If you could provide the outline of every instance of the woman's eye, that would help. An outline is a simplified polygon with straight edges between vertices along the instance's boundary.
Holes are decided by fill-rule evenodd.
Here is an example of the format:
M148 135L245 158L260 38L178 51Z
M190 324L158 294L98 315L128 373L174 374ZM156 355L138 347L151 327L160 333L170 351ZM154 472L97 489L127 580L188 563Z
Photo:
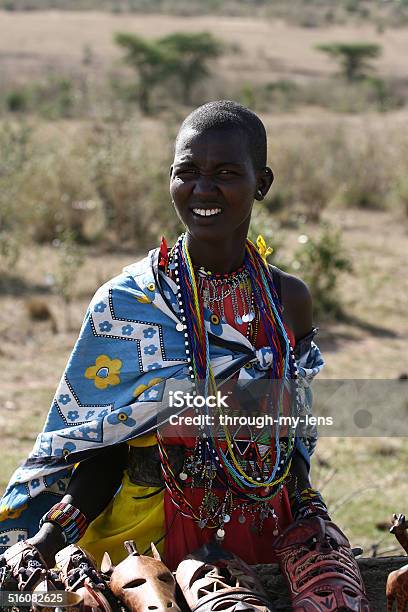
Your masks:
M190 174L198 172L193 168L183 168L181 169L180 169L175 173L180 174Z
M219 174L224 175L233 175L234 173L233 171L226 169L224 169L219 171Z

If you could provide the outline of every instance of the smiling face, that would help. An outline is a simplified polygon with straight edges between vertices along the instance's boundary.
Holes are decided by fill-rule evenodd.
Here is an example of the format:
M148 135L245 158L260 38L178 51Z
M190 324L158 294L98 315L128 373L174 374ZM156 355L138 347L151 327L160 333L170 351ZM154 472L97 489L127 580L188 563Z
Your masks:
M178 216L187 228L189 236L194 242L215 243L225 240L245 240L248 231L253 202L259 188L264 196L272 181L265 178L265 169L256 172L254 168L245 134L241 130L227 127L210 129L201 133L186 127L179 135L176 147L174 161L171 168L170 191Z

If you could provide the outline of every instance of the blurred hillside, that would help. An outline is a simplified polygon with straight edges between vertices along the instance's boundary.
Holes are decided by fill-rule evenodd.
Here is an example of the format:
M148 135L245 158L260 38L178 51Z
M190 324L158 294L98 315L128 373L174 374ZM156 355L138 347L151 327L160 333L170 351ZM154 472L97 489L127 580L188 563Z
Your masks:
M149 41L177 32L193 34L209 32L224 45L223 53L211 64L211 78L202 80L193 93L192 104L199 104L208 99L225 98L239 99L260 112L291 112L302 106L322 107L337 112L364 112L370 109L385 111L403 106L408 98L406 63L408 55L408 38L404 29L386 29L380 33L372 23L352 23L310 28L286 24L280 20L243 17L207 16L181 18L169 15L112 14L100 12L0 12L0 112L9 110L34 112L48 118L127 117L134 111L137 82L136 76L123 61L123 51L113 42L116 32L130 32ZM354 43L359 41L378 45L382 51L364 80L351 84L338 77L339 64L316 47L321 44L342 42ZM180 92L175 82L167 81L153 92L157 108L167 108L177 115L180 99Z
M335 23L358 22L373 22L380 29L387 26L400 27L408 24L408 0L289 0L210 0L0 0L0 7L10 11L33 11L54 9L61 10L107 11L115 13L161 13L178 15L182 17L213 14L237 16L258 16L283 19L289 23L311 28Z

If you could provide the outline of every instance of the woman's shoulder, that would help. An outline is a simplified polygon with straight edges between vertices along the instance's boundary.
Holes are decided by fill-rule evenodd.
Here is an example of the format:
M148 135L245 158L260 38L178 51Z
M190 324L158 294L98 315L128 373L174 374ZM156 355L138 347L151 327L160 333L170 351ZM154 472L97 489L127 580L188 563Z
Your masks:
M293 331L296 339L301 338L309 332L312 327L312 299L310 291L306 283L299 278L280 269L275 266L270 265L273 274L280 287L280 298L283 309L283 313L285 321Z
M301 279L293 275L288 273L273 265L269 265L273 273L279 280L282 299L286 298L297 301L301 303L306 303L311 300L311 296L310 291L306 283Z
M120 295L121 299L128 297L133 300L135 298L142 298L145 294L147 288L151 294L152 287L155 282L154 261L154 253L150 252L148 255L124 267L122 271L102 284L95 292L91 301L91 306L100 301L100 300L111 299L113 295Z

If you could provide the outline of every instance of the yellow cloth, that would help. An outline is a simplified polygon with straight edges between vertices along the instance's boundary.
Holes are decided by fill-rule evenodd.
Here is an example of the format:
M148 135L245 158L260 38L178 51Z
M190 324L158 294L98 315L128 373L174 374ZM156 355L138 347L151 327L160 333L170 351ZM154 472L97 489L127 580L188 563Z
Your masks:
M152 433L151 433L143 435L128 441L128 445L133 446L140 447L144 447L153 446L157 444L156 432Z
M89 526L83 538L77 544L86 549L96 560L99 566L105 551L108 552L113 563L115 565L125 558L127 554L123 546L123 542L130 539L134 540L140 554L150 550L150 542L156 542L163 537L165 528L164 519L164 490L159 491L159 487L150 487L133 484L129 479L127 471L125 470L121 488L106 508ZM151 446L157 443L155 434L146 434L128 442L129 445L142 447ZM159 552L164 554L164 537L157 545ZM145 499L134 499L134 497L142 497L157 491L160 492Z

